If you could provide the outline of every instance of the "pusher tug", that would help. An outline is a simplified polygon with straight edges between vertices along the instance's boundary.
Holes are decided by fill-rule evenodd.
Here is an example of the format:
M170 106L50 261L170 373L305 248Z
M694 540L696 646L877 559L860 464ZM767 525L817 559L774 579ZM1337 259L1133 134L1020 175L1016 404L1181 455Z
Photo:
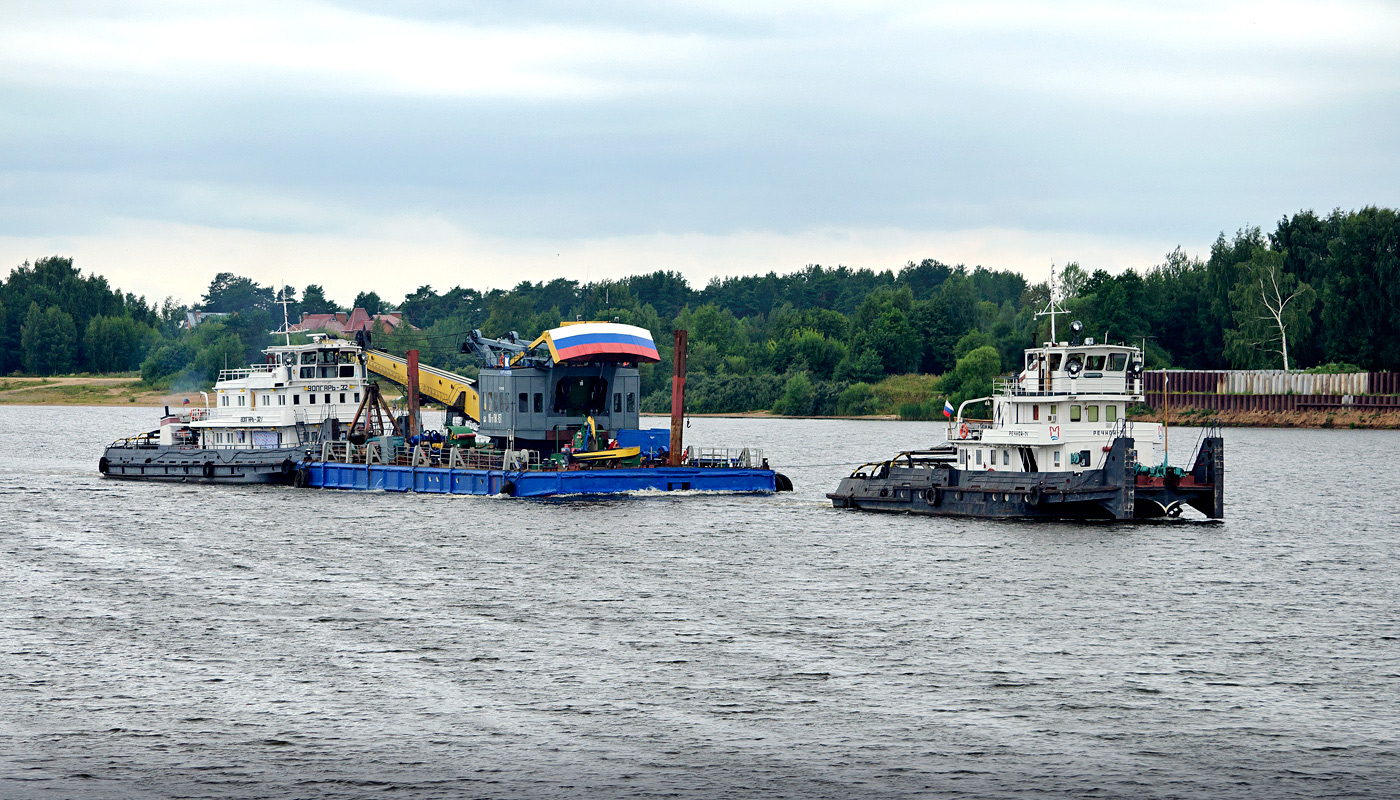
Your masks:
M1214 519L1224 518L1223 441L1217 428L1202 435L1191 470L1175 468L1167 463L1167 432L1164 424L1126 421L1127 406L1143 402L1143 354L1137 347L1080 341L1080 324L1075 321L1070 342L1055 342L1054 314L1063 313L1051 300L1051 342L1025 351L1024 369L1010 379L996 382L994 396L964 401L950 422L945 442L931 449L902 452L890 459L860 466L827 496L837 508L933 515L1001 518L1113 519L1120 520L1178 516L1187 505ZM993 407L991 423L966 420L963 412L969 404L989 401ZM1144 464L1137 449L1142 436L1151 443L1152 458Z

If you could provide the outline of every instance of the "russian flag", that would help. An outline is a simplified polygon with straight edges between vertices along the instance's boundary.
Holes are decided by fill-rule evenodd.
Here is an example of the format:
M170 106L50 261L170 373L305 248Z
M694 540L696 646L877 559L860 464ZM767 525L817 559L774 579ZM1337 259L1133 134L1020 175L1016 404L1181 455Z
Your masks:
M945 403L943 411L945 417L951 419L954 414L954 408L949 400L945 399Z
M547 331L544 336L556 362L576 360L593 360L659 362L660 357L650 332L640 327L616 323L586 322L567 325Z

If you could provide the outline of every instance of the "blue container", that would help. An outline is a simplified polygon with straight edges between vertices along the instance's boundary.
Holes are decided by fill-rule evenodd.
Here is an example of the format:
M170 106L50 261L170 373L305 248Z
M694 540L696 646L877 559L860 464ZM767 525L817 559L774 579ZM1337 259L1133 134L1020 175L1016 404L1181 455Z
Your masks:
M669 429L621 429L616 432L616 438L619 448L640 447L643 455L654 460L662 449L669 451Z

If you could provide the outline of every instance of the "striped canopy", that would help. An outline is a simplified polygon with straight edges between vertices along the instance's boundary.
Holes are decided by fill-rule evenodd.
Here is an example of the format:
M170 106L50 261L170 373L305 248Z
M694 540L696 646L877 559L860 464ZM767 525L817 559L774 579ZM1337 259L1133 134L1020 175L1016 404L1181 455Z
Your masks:
M566 361L617 361L660 362L660 357L650 332L643 328L623 324L599 322L584 322L566 325L547 331L539 338L547 344L556 363Z

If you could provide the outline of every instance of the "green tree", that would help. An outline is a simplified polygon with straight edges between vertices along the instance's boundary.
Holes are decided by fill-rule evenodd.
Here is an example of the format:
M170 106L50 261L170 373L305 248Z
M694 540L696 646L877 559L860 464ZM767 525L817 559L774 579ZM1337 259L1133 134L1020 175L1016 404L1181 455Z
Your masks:
M207 311L230 313L236 313L256 309L267 309L273 304L273 288L263 286L247 278L224 272L216 275L203 298L203 309Z
M1001 370L1000 356L994 347L983 346L972 350L965 356L958 360L954 370L939 381L938 390L947 396L955 407L969 399L991 396L993 387L993 381Z
M83 338L84 353L88 370L101 373L133 370L140 366L155 335L151 327L126 316L97 316L90 319Z
M775 413L790 416L804 416L813 414L815 395L814 387L806 372L800 371L792 374L784 384L783 392L773 409Z
M838 396L837 407L837 413L844 416L861 416L875 413L879 401L870 384L863 382L857 382L846 387Z
M312 284L306 287L302 294L301 311L308 314L323 314L334 313L341 309L327 298L323 286Z
M352 308L363 308L366 312L372 316L382 313L384 305L377 293L370 291L357 294L352 304Z
M1316 296L1311 286L1298 281L1297 277L1284 271L1284 254L1259 247L1255 249L1254 256L1243 267L1241 277L1229 295L1237 328L1225 331L1226 353L1237 364L1255 366L1263 359L1272 360L1270 354L1280 354L1284 371L1290 370L1289 336L1306 336L1312 320L1310 313Z
M21 344L25 370L33 374L50 375L69 372L74 364L77 346L77 333L73 317L54 305L42 311L35 301L30 306L21 329Z

